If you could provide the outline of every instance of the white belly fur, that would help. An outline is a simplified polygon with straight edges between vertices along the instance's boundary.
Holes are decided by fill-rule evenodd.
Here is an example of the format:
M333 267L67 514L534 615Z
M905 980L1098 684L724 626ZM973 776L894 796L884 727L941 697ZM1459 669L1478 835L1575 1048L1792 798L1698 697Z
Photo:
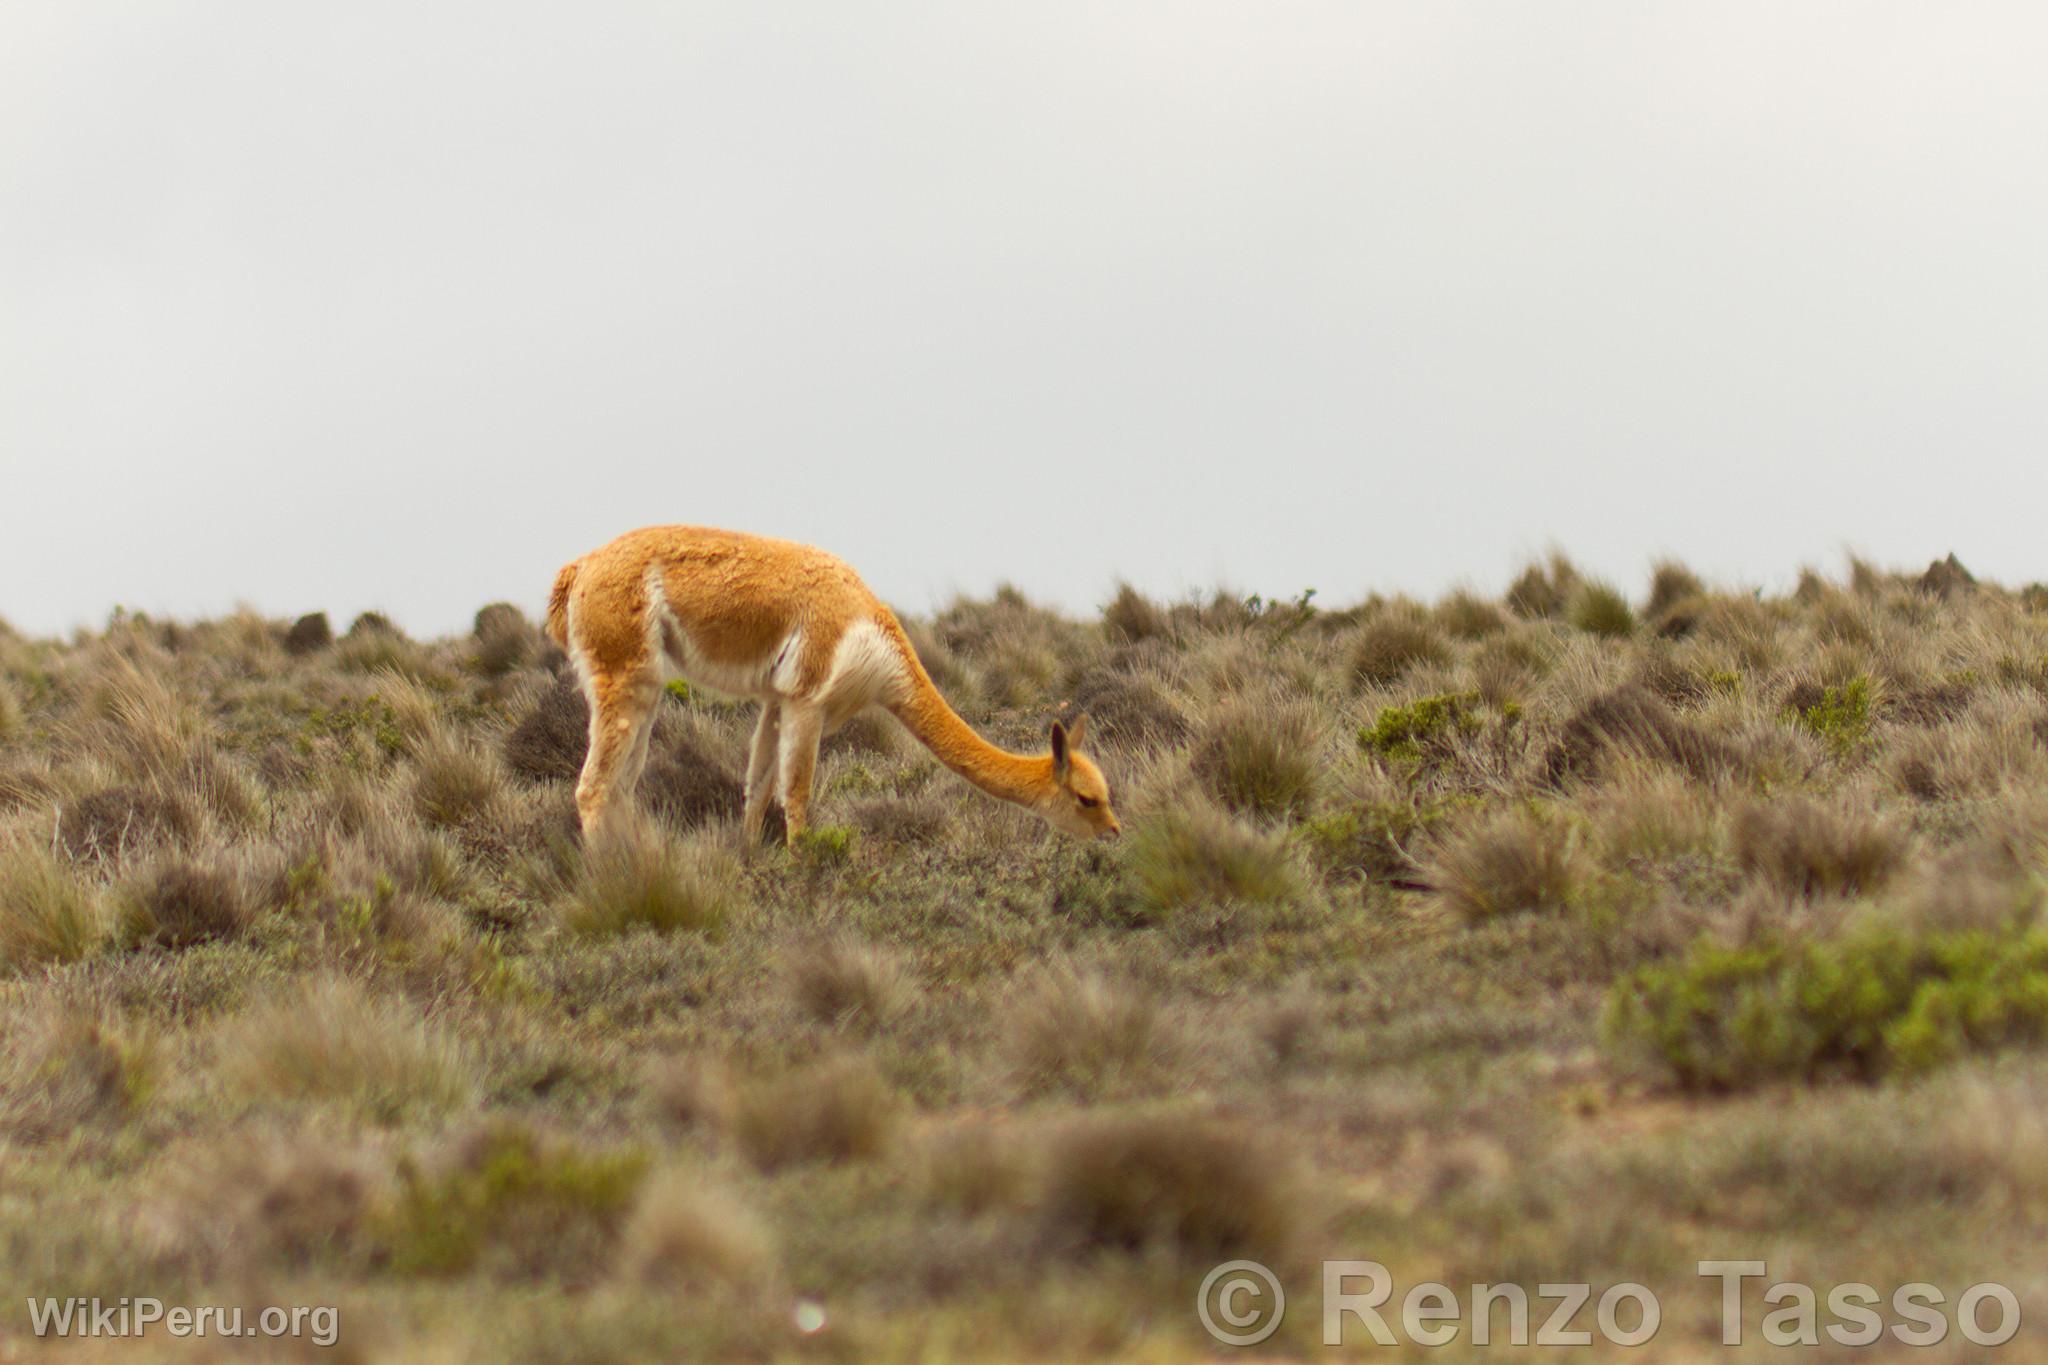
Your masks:
M801 627L784 638L771 656L742 664L724 663L709 659L665 601L655 597L655 649L671 675L680 676L694 687L736 698L798 699L798 681L805 642ZM824 705L826 729L832 729L866 708L895 695L905 679L902 658L893 641L874 622L862 621L849 628L838 641L825 683L811 700Z

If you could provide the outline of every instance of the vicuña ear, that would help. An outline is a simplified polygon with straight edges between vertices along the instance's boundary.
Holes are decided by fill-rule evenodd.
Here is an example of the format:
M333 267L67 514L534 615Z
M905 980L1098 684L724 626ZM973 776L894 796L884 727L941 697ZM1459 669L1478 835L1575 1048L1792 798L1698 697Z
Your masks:
M1087 722L1086 714L1077 715L1068 728L1067 742L1071 750L1079 750L1083 745Z
M1055 777L1063 782L1066 778L1070 769L1069 735L1065 726L1060 721L1056 720L1051 723L1049 734Z

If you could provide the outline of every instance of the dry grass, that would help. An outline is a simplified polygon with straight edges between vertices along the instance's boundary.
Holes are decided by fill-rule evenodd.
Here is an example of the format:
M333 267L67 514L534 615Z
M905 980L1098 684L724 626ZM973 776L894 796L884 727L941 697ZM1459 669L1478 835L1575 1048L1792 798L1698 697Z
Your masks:
M634 826L610 848L581 847L572 794L588 730L584 702L524 607L495 603L458 637L412 640L387 621L160 621L128 613L62 642L0 637L0 1279L186 1302L340 1302L347 1348L366 1358L617 1359L1182 1359L1215 1349L1191 1312L1206 1267L1240 1255L1281 1269L1294 1308L1323 1256L1379 1256L1403 1285L1430 1278L1642 1280L1667 1309L1660 1350L1706 1349L1716 1304L1693 1270L1699 1255L1758 1255L1824 1283L2023 1279L2041 1237L2048 1014L2039 1004L2048 860L2048 594L2009 591L1944 562L1933 575L1856 566L1773 596L1659 564L1633 604L1553 556L1498 596L1310 604L1291 591L1158 602L1121 590L1097 619L1069 620L1010 590L905 624L940 684L976 728L1011 749L1041 751L1049 718L1085 712L1126 829L1122 842L1079 846L958 783L886 717L836 735L818 773L831 834L799 855L738 842L738 781L754 713L697 692L663 697ZM1318 1350L1319 1315L1297 1310L1267 1348L1284 1359ZM18 1300L0 1307L0 1338L28 1333Z
M441 1111L457 1107L469 1097L473 1083L470 1060L461 1044L419 1018L400 1002L377 999L346 978L332 977L309 982L302 990L262 1005L225 1025L217 1044L222 1074L245 1093L268 1100L339 1103L378 1121L392 1121L417 1111Z

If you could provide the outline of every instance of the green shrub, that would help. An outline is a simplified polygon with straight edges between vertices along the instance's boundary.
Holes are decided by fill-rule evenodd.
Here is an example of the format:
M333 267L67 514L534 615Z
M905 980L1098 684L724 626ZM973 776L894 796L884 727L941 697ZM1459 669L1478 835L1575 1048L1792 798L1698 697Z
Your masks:
M387 1218L385 1234L391 1268L402 1274L459 1274L486 1260L513 1274L532 1275L550 1268L577 1269L591 1252L608 1244L631 1210L647 1164L639 1152L586 1152L565 1142L546 1143L520 1128L499 1128L484 1133L444 1169L430 1174L410 1165L401 1169L402 1184Z
M1456 735L1476 733L1483 725L1476 712L1481 700L1477 692L1425 696L1407 705L1382 707L1372 725L1360 728L1357 741L1362 749L1383 758L1414 762L1433 754L1440 756L1448 751L1450 742Z
M1283 835L1255 830L1203 802L1183 802L1141 825L1130 839L1126 861L1142 905L1158 913L1216 903L1282 904L1298 898L1303 888L1300 874Z
M1795 704L1794 709L1802 726L1825 742L1840 756L1852 754L1868 740L1870 729L1871 694L1869 679L1857 677L1838 687L1830 686L1823 689L1819 700L1802 706Z
M2048 930L1997 933L1980 929L1916 934L1893 924L1832 940L1774 940L1739 948L1702 942L1680 961L1643 968L1613 987L1604 1026L1611 1044L1656 1058L1688 1089L1728 1089L1782 1078L1859 1077L1928 1070L1965 1053L2048 1038Z
M1401 801L1365 803L1324 815L1301 825L1299 836L1320 865L1332 873L1360 875L1373 882L1404 881L1419 876L1421 870L1410 850L1448 816L1469 802L1455 798L1421 803Z

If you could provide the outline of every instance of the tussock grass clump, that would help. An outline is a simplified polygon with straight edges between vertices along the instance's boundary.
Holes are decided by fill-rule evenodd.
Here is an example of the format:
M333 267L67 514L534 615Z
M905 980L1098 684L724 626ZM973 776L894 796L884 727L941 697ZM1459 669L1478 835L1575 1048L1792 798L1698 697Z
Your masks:
M1654 565L1644 614L1655 621L1678 603L1704 596L1706 592L1705 584L1684 564L1671 560L1663 560Z
M1434 887L1439 903L1470 923L1518 912L1556 912L1569 907L1583 882L1578 832L1573 828L1520 807L1492 814L1467 827L1450 833L1427 865L1424 879Z
M12 683L4 675L0 675L0 742L16 740L25 731L25 715L23 706Z
M1069 708L1073 714L1087 716L1090 739L1134 746L1162 747L1178 743L1189 731L1188 719L1180 706L1157 682L1142 674L1109 669L1083 678L1073 690Z
M1654 693L1639 684L1629 684L1594 698L1570 717L1559 738L1544 755L1543 780L1551 788L1595 777L1615 759L1646 761L1675 768L1695 780L1709 781L1737 772L1742 764L1738 751L1677 714Z
M922 1197L931 1206L961 1210L971 1214L996 1209L1020 1209L1026 1207L1035 1191L1035 1154L1019 1136L997 1125L981 1122L955 1124L928 1137L920 1149L919 1180Z
M622 1275L646 1285L672 1291L721 1287L736 1290L767 1290L778 1277L774 1237L762 1218L730 1192L709 1184L703 1171L670 1168L648 1179L621 1239L618 1263Z
M446 1111L466 1103L474 1089L470 1060L458 1041L424 1022L400 1001L374 998L348 978L329 976L293 990L225 1024L218 1044L222 1070L230 1081L251 1095L290 1101L343 1103L380 1122L392 1122L412 1113Z
M1553 553L1546 564L1529 564L1511 585L1507 593L1507 604L1515 614L1526 619L1552 618L1561 615L1581 580L1578 570L1564 555Z
M1125 860L1143 905L1158 913L1206 905L1235 903L1277 905L1297 900L1305 890L1302 875L1282 835L1253 829L1206 802L1182 801L1142 824L1130 838Z
M1155 992L1136 981L1119 982L1063 964L1043 971L1016 991L1006 1011L1004 1034L1009 1038L1012 1068L1026 1092L1064 1091L1088 1099L1139 1093L1159 1081L1170 1069L1174 1048Z
M101 889L37 845L0 850L0 968L13 971L41 964L78 961L96 951L107 937L111 925Z
M438 732L423 745L416 756L417 771L411 793L416 814L431 828L445 828L466 823L489 809L501 786L498 772L487 755L446 734Z
M817 1023L840 1028L871 1029L887 1025L908 1006L914 986L896 955L843 934L796 946L785 960L784 971L792 997L804 1014Z
M1119 584L1115 597L1101 612L1105 634L1114 642L1129 643L1161 638L1169 635L1170 625L1168 615L1148 598L1127 583Z
M729 855L705 843L681 844L647 822L635 822L586 852L581 868L558 907L562 923L571 933L587 937L614 936L640 930L718 934L740 906L738 871Z
M1392 613L1368 622L1360 631L1350 658L1353 677L1366 686L1387 686L1395 683L1419 666L1444 666L1450 659L1449 648L1429 621L1408 614Z
M686 730L664 741L659 731L649 742L658 747L640 784L640 799L651 809L685 830L740 817L744 806L744 788L740 779L698 734Z
M1567 619L1574 628L1600 637L1621 638L1633 634L1636 628L1635 616L1625 596L1610 585L1591 581L1581 583L1570 596L1566 611Z
M222 861L172 856L142 871L122 885L116 896L122 936L128 944L154 944L176 949L210 941L239 939L246 933L256 909L240 869L224 865Z
M1912 844L1909 833L1891 822L1866 811L1824 805L1809 798L1791 797L1775 801L1753 800L1736 810L1732 823L1732 849L1741 869L1799 897L1852 896L1881 890L1906 861Z
M325 611L317 611L298 617L286 632L283 641L286 652L294 657L315 654L330 647L334 641L334 633Z
M58 840L74 859L113 861L165 845L182 848L196 839L201 827L201 816L193 803L182 792L162 789L152 784L122 784L96 790L59 809Z
M1449 595L1437 604L1432 614L1434 622L1457 640L1474 641L1498 634L1507 629L1509 622L1507 615L1500 606L1468 591L1460 590Z
M1688 1088L1727 1089L1782 1078L1872 1077L1890 1071L1924 1071L1969 1053L2048 1039L2048 931L1990 932L1980 930L1916 933L1895 922L1876 924L1839 938L1806 941L1779 939L1733 948L1704 941L1681 961L1643 968L1614 987L1605 1026L1611 1042L1653 1056Z
M1301 815L1311 803L1321 776L1319 724L1313 710L1301 703L1236 701L1219 708L1205 727L1193 753L1193 771L1217 799L1234 811L1263 817L1284 818Z
M401 1273L449 1275L479 1268L523 1279L558 1271L589 1278L607 1258L633 1206L646 1170L646 1158L636 1151L587 1151L570 1141L545 1139L522 1126L494 1124L463 1142L437 1169L402 1168L400 1186L383 1231L392 1268Z
M1247 1256L1267 1261L1285 1261L1300 1243L1306 1220L1287 1157L1270 1142L1217 1122L1172 1114L1082 1121L1061 1136L1051 1150L1043 1208L1044 1232L1051 1247L1073 1255L1105 1248L1137 1252L1160 1251L1198 1261Z
M488 605L478 611L474 620L472 636L474 643L473 659L477 669L486 676L497 677L526 665L539 651L541 639L519 608L509 603L500 602Z
M75 1007L55 1007L25 1021L9 1021L14 1036L0 1052L0 1130L23 1141L38 1142L58 1139L89 1123L119 1123L142 1109L160 1069L157 1051L146 1038L115 1017Z
M501 752L508 769L531 781L575 781L580 773L588 747L589 706L581 690L568 680L557 680L541 693L527 713L506 733Z
M754 1079L736 1087L729 1116L730 1133L740 1150L759 1170L772 1171L799 1164L864 1160L880 1157L894 1142L900 1123L900 1103L892 1089L869 1060L849 1056L794 1069L780 1075Z

